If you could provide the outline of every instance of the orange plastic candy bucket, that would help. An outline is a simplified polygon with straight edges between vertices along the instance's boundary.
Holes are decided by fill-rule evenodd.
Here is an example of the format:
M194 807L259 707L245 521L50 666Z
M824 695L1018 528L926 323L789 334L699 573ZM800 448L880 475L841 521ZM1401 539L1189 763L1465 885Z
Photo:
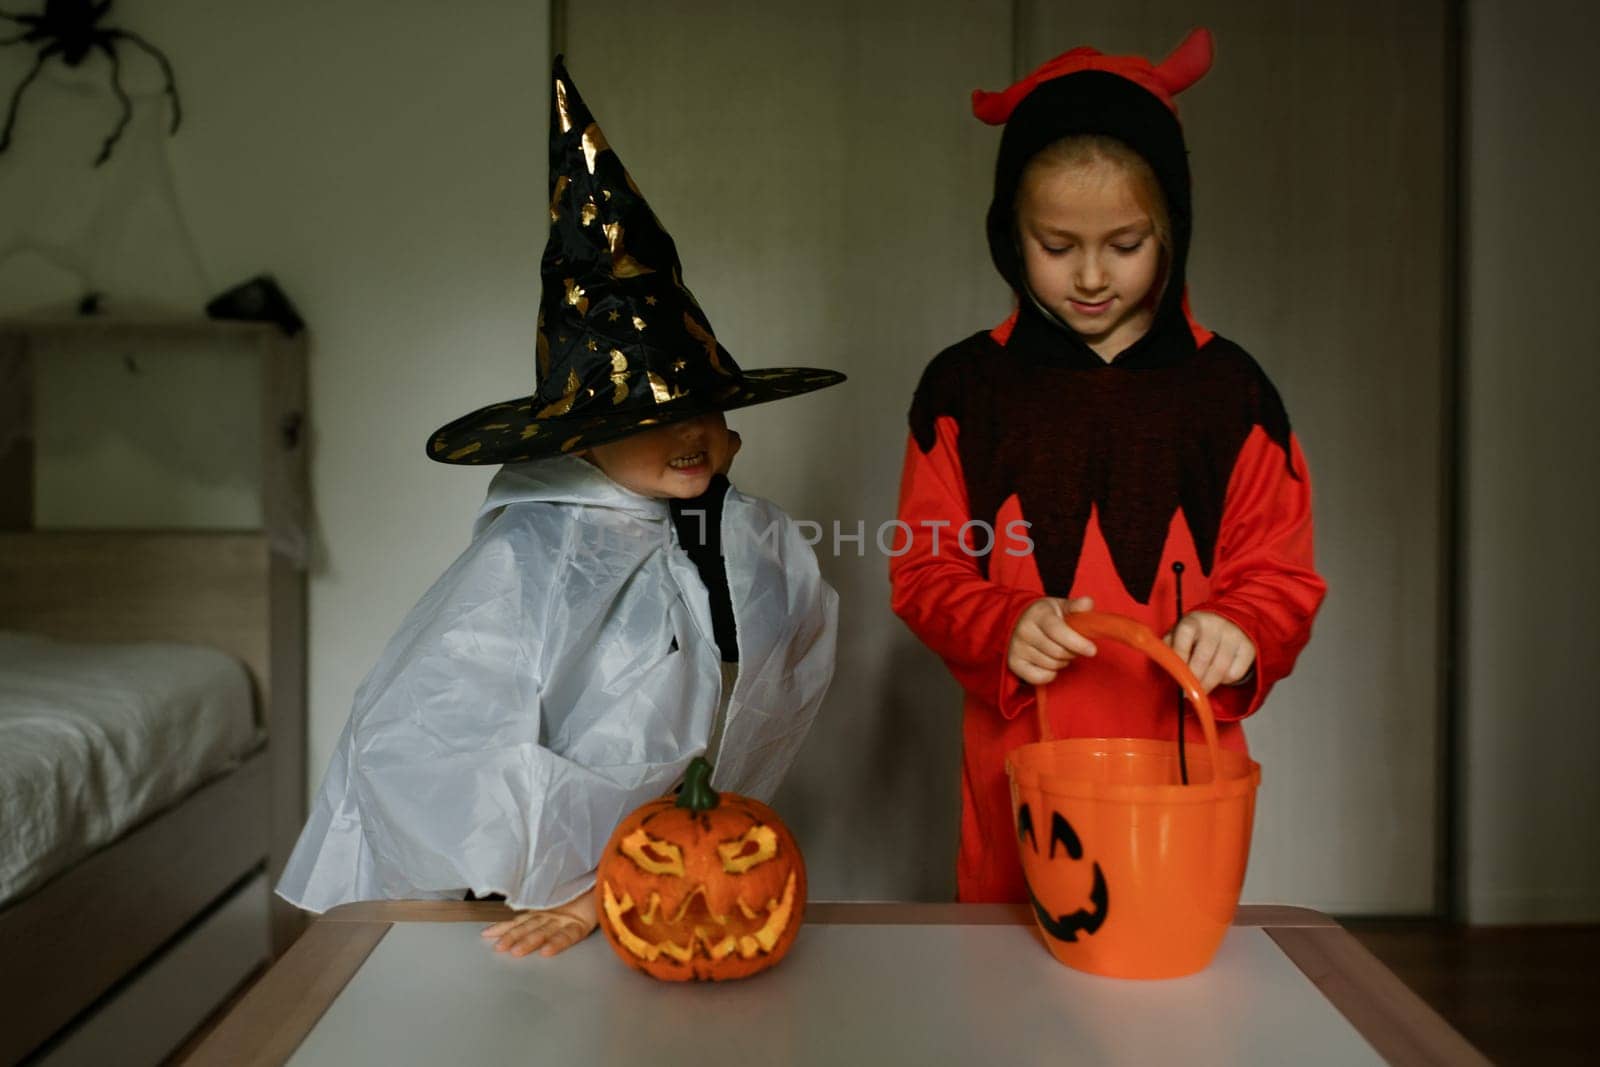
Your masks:
M1198 972L1211 961L1234 917L1248 858L1259 765L1243 753L1219 748L1212 708L1186 664L1146 626L1126 616L1090 612L1071 615L1071 628L1092 640L1113 639L1143 651L1176 679L1202 722L1206 750L1187 752L1188 786L1181 783L1178 742L1131 738L1051 740L1044 688L1036 690L1041 742L1019 746L1006 760L1018 844L1033 911L1047 947L1058 961L1085 972L1124 978L1167 978Z

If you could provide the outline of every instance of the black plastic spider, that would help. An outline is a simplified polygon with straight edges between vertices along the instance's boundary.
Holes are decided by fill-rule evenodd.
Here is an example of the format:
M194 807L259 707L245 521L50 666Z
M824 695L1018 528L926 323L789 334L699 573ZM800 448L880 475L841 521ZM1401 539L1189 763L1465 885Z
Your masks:
M46 0L43 13L21 15L0 11L0 17L24 27L23 32L0 42L0 46L35 45L38 49L34 64L13 93L4 127L0 132L0 153L9 147L12 131L23 94L50 58L57 57L70 68L77 68L96 47L104 52L111 64L111 85L122 106L120 118L111 135L107 137L95 162L96 167L106 162L132 115L132 104L121 84L119 60L115 48L117 41L127 41L150 55L160 66L165 78L164 92L171 101L172 117L169 133L175 133L181 121L181 109L170 63L161 51L133 32L114 28L102 28L98 25L112 7L112 0Z

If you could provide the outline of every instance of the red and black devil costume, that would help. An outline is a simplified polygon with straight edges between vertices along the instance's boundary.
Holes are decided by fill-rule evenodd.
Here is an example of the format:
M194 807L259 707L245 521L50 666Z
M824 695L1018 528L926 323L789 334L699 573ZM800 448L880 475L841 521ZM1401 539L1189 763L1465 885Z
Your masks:
M1246 747L1238 721L1259 707L1274 683L1290 672L1326 589L1312 565L1311 493L1308 472L1278 394L1258 364L1241 347L1197 325L1188 314L1184 280L1191 229L1190 186L1185 146L1172 97L1210 68L1212 40L1200 29L1161 64L1079 48L1054 59L1003 93L974 93L974 112L985 122L1004 125L987 227L992 259L1020 299L1011 319L945 349L926 369L912 403L898 514L912 534L890 566L893 610L945 661L966 692L958 895L963 900L1026 900L1013 834L1004 759L1015 746L1037 740L1031 690L1005 666L1009 639L1022 611L1040 596L1093 596L1096 609L1128 614L1164 634L1178 621L1178 580L1185 609L1211 611L1239 625L1258 651L1252 678L1212 693L1224 746ZM1047 145L1073 134L1105 134L1123 141L1149 162L1165 194L1173 234L1168 280L1148 332L1108 363L1029 296L1014 235L1014 197L1026 162ZM1175 736L1177 699L1171 681L1137 652L1102 642L1097 656L1072 663L1051 687L1055 736ZM1192 715L1185 718L1188 737L1201 736Z

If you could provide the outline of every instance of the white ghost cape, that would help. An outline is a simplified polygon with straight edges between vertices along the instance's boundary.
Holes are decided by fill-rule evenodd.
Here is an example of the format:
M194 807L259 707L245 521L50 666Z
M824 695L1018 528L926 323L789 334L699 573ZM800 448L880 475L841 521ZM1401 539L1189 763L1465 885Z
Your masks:
M561 456L503 468L493 479L469 546L411 611L360 688L308 820L276 891L312 912L366 899L445 899L499 892L516 908L549 907L589 889L603 847L623 815L670 790L692 757L704 753L722 695L722 674L705 585L677 541L667 503L626 491L581 459ZM723 508L722 544L737 630L739 662L713 778L714 787L769 800L802 744L832 677L838 597L820 576L814 555L790 518L774 505L729 488Z

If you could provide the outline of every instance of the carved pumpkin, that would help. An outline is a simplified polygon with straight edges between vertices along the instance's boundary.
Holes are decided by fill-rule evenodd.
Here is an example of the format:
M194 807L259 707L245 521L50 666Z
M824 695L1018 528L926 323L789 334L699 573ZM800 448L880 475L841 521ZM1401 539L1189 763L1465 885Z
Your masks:
M709 785L711 765L701 757L690 763L680 794L645 804L626 817L613 833L599 862L595 892L600 927L619 957L627 964L660 980L722 980L746 977L770 967L785 956L802 922L807 883L802 856L790 832L771 809L753 798L714 792Z

